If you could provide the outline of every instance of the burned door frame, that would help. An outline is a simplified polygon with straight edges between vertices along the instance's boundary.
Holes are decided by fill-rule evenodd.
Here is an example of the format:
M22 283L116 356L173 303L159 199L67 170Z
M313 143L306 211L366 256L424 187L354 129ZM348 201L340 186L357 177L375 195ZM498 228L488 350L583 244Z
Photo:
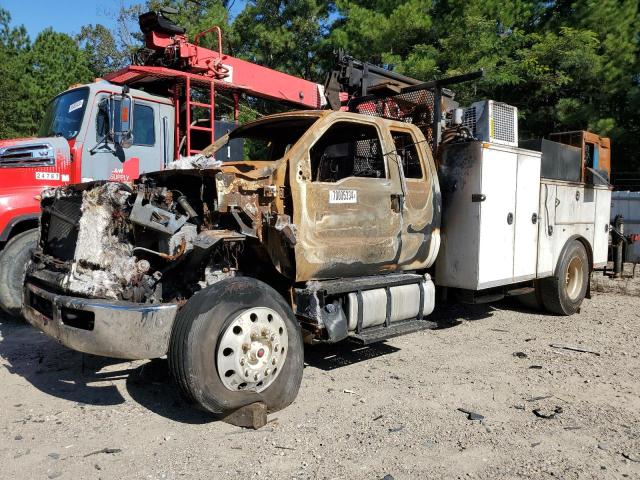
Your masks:
M302 149L296 151L290 170L290 181L296 188L292 188L294 219L298 232L295 248L296 268L296 280L301 281L344 276L346 270L353 276L378 274L397 270L401 246L403 188L398 170L390 162L388 153L394 150L386 129L387 125L381 120L343 112L335 112L322 117L298 143ZM346 122L374 127L377 131L387 178L356 177L351 176L332 182L313 181L310 151L331 127L340 122ZM331 198L331 191L341 191L350 198Z
M407 178L403 172L404 192L402 236L402 249L399 262L403 267L411 269L420 269L427 268L435 262L440 244L440 231L441 197L435 164L423 134L417 127L401 122L394 122L389 124L387 132L394 149L396 148L393 132L408 134L413 140L423 175L419 178ZM401 160L396 156L398 162Z

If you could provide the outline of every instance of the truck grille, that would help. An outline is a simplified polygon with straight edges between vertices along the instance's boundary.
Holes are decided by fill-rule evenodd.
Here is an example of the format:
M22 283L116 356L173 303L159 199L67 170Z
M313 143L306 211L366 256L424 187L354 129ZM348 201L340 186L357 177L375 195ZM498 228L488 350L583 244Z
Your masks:
M49 166L53 166L55 161L54 147L47 143L42 144L26 145L15 146L0 148L0 168L5 167L26 167Z
M63 261L73 260L78 233L78 227L81 216L82 194L73 196L55 199L50 205L43 208L42 217L42 229L41 233L43 252L56 258Z

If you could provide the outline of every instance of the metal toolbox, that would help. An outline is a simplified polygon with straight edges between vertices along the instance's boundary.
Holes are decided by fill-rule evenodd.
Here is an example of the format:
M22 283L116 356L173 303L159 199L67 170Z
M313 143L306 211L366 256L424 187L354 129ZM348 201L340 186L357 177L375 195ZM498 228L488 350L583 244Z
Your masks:
M436 285L477 290L524 281L536 277L541 158L541 153L514 147L473 141L446 146L443 150L439 171L443 201L442 242L436 265Z

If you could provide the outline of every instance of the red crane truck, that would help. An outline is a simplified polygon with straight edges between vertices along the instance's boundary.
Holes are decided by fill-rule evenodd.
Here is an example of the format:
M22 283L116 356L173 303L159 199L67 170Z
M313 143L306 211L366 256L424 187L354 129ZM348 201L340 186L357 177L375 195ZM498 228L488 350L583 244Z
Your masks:
M40 193L47 188L95 180L130 181L142 173L165 169L172 161L194 155L232 127L237 120L239 99L243 95L283 102L302 109L320 108L325 104L323 86L318 84L223 54L220 28L214 27L196 35L193 43L189 43L184 31L165 15L176 12L166 9L158 12L149 12L140 16L140 26L145 36L145 46L135 57L133 65L111 73L92 84L75 86L55 97L48 106L37 137L0 140L0 246L0 304L8 313L19 314L24 271L31 250L37 242L40 208ZM201 36L216 32L218 40L217 52L198 45ZM225 99L229 106L228 122L213 120L217 104ZM218 160L231 155L231 148L238 148L237 144L218 155Z

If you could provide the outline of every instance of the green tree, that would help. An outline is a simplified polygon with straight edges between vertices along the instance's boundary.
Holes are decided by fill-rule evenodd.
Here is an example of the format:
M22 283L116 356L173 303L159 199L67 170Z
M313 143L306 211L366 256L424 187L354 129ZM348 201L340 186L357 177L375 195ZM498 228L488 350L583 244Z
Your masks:
M637 133L640 122L638 105L640 76L640 26L637 0L538 1L516 0L505 2L494 0L465 1L461 0L337 0L338 16L329 37L329 42L363 59L389 66L400 72L424 80L485 68L485 77L477 82L455 86L458 100L463 104L482 98L491 98L518 105L521 117L520 128L524 136L541 136L557 130L586 129L613 137L614 169L617 161L640 163L640 139Z
M91 82L94 78L89 63L89 56L85 51L81 50L75 40L68 35L48 29L40 33L36 38L31 49L26 57L28 61L27 67L31 74L24 80L29 90L30 101L33 105L32 118L34 128L40 123L46 107L52 98L75 84Z
M8 11L0 8L0 76L3 84L0 90L0 138L7 138L26 135L33 131L29 93L24 81L28 73L26 58L29 52L30 44L28 36L24 27L11 27L11 17Z
M324 40L329 32L329 18L333 8L331 3L315 0L252 0L247 3L244 9L233 22L231 35L234 54L258 64L306 78L320 80L323 76L324 59L328 57Z
M95 77L100 77L106 73L124 67L128 62L128 55L125 49L121 48L109 29L101 24L82 26L80 33L76 38L80 48L84 50L88 56L89 66Z

